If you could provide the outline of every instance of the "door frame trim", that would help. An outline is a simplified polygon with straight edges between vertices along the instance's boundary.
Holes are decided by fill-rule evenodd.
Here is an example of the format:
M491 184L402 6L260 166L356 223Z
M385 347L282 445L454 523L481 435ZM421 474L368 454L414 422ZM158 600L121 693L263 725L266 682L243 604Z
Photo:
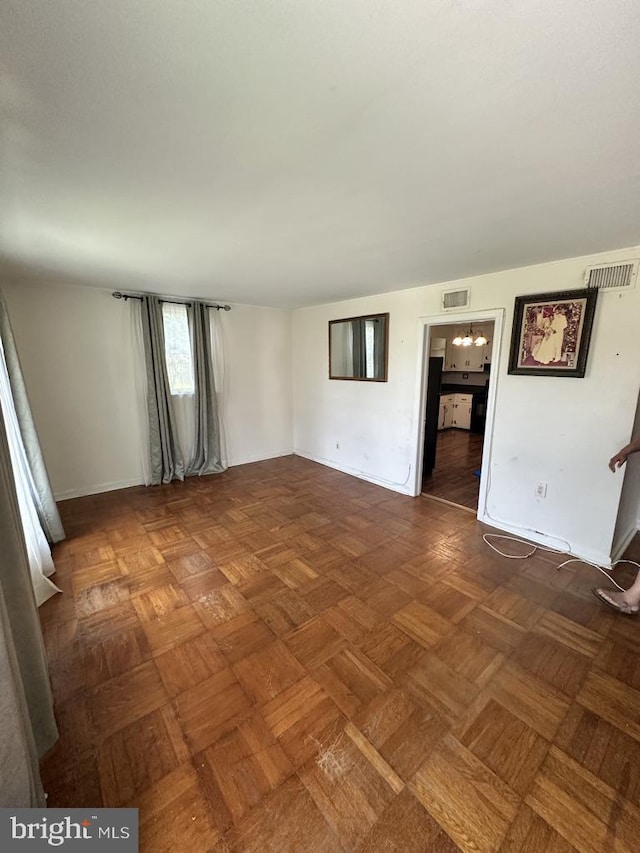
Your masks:
M424 445L424 426L423 409L425 405L428 380L428 357L433 330L440 326L456 324L468 324L485 321L494 321L492 345L492 366L489 384L479 492L477 518L481 520L485 519L493 447L495 411L505 318L505 308L497 308L426 316L418 318L418 335L419 341L418 352L417 383L414 399L413 437L414 455L414 475L410 493L414 496L421 494L422 480L422 468Z

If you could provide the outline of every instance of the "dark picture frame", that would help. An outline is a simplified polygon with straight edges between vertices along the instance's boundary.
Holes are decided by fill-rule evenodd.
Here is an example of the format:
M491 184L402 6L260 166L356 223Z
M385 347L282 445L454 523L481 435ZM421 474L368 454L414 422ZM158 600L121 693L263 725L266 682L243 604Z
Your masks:
M581 378L585 376L588 353L598 293L597 289L581 289L516 297L512 333L508 373L517 375L556 376Z

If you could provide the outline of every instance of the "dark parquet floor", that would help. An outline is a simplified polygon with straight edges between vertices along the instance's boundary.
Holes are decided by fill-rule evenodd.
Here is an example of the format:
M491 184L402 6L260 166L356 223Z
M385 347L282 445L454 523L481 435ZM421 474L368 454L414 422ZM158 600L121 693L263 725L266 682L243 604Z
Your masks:
M452 428L438 432L436 451L436 465L430 477L424 479L422 490L423 494L439 498L478 511L479 479L473 472L480 469L482 458L483 436L464 430Z
M474 515L431 500L408 498L299 458L289 457L230 469L227 473L157 488L135 488L62 503L68 539L55 548L56 579L64 592L40 608L61 737L41 764L50 806L136 806L140 811L141 851L276 851L289 853L415 851L638 851L640 844L640 623L602 608L590 593L597 572L576 562L558 572L555 556L540 552L528 560L506 560L488 549Z

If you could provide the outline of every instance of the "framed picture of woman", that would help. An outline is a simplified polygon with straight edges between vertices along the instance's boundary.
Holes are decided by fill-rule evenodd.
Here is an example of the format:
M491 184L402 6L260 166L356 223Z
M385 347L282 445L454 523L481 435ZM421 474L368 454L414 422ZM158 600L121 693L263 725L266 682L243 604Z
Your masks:
M509 374L547 376L584 377L598 290L586 289L516 297L509 363Z

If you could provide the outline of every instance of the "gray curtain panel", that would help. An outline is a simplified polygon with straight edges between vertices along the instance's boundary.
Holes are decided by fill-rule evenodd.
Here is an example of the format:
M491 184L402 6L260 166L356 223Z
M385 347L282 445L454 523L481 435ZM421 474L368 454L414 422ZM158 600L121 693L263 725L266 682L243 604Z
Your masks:
M0 697L0 807L41 807L45 805L37 761L54 743L58 736L53 710L53 703L44 648L20 518L3 416L0 410L0 557Z
M386 320L383 318L377 318L374 322L374 350L375 378L382 378L384 375L385 359L385 326Z
M364 319L352 320L352 332L353 338L352 342L353 364L353 376L356 378L366 378L366 328Z
M33 499L41 525L49 542L54 543L66 538L53 494L37 434L25 386L4 296L0 290L0 336L4 350L11 389L21 434L35 488Z
M220 427L217 398L213 368L213 357L210 326L209 308L204 303L195 301L192 306L193 318L193 347L196 405L196 431L194 455L187 472L188 475L200 475L212 473L219 473L225 470L221 456Z
M162 312L162 303L159 297L146 294L142 299L142 325L147 383L147 404L152 485L165 484L175 479L183 480L185 475L185 466L178 443L175 419L172 407L164 350L164 336Z

